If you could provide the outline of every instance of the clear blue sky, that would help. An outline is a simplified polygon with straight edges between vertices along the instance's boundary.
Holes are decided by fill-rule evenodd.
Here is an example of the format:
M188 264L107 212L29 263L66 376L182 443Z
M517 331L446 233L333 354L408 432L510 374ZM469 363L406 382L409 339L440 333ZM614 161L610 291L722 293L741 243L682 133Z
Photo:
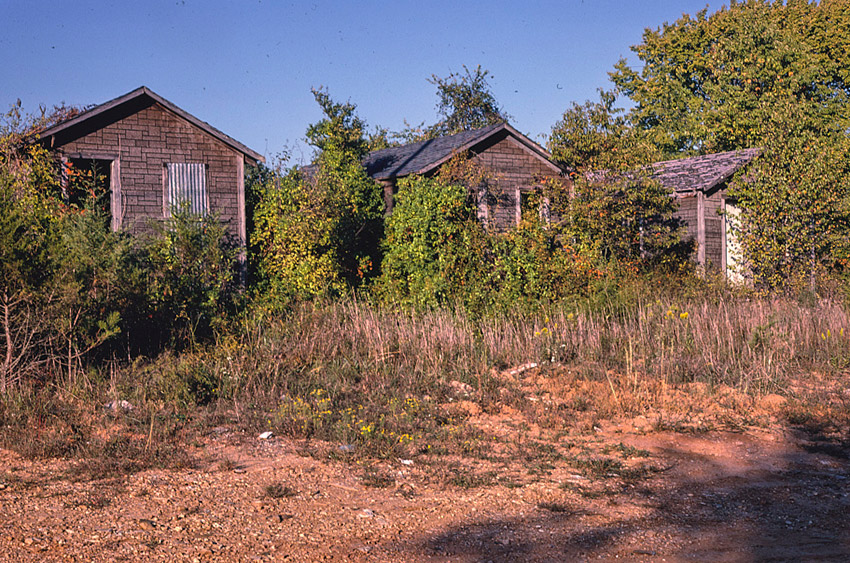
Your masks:
M426 81L433 74L441 76L480 64L492 73L491 86L498 101L513 118L512 125L541 142L571 102L596 98L596 88L609 86L607 74L620 57L631 57L630 46L639 42L645 28L655 28L707 7L714 12L724 3L704 0L564 0L560 2L355 0L290 2L266 0L209 0L79 1L0 0L0 108L5 111L19 98L27 111L60 103L86 105L102 103L143 85L261 153L271 157L286 147L293 149L293 162L308 160L312 151L302 142L307 125L321 118L310 87L326 86L334 99L357 103L358 113L369 125L401 130L405 119L412 124L437 121L435 87Z

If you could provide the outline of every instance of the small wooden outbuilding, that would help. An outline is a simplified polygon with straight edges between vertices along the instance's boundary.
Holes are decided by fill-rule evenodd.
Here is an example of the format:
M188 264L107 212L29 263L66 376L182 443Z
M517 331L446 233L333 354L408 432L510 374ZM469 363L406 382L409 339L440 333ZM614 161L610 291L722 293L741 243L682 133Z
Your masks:
M679 205L676 215L685 225L688 237L696 242L696 262L708 271L718 271L732 279L737 279L740 274L740 249L735 239L732 225L738 213L735 203L727 194L728 182L737 172L747 165L761 153L761 149L752 148L655 163L653 177L674 194Z
M191 211L199 214L216 213L243 247L246 241L245 166L256 166L264 157L143 86L122 96L97 106L41 132L38 140L66 165L87 168L94 165L105 175L109 191L112 229L137 233L145 231L151 220L165 219L178 206L187 205Z
M548 178L562 178L565 172L551 160L551 155L542 147L505 122L478 129L372 152L365 157L363 164L368 174L384 186L384 196L387 212L392 213L393 196L397 191L397 180L412 174L429 176L434 174L454 156L465 154L481 165L493 177L485 186L470 186L477 191L478 216L486 227L498 232L504 232L517 225L522 215L524 198L535 191Z

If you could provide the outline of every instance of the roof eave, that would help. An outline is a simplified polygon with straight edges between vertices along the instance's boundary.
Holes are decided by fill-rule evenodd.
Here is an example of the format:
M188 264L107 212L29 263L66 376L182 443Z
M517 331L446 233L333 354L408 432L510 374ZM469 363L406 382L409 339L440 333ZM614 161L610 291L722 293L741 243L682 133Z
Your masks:
M447 155L441 158L410 174L414 174L421 175L429 173L435 170L459 154L464 153L505 128L506 124L502 123L500 126L492 130L484 131L479 135L468 141L464 144L455 148Z
M82 123L141 96L146 96L176 115L208 133L255 162L264 162L266 158L207 123L190 114L149 89L144 85L126 94L96 107L73 118L55 125L39 134L38 139L42 140Z
M502 122L499 126L489 131L485 132L452 151L452 153L430 164L415 172L415 174L426 174L435 170L455 156L470 150L495 135L503 131L506 131L525 147L533 153L548 166L559 173L563 173L565 171L552 161L550 153L529 139L506 122Z

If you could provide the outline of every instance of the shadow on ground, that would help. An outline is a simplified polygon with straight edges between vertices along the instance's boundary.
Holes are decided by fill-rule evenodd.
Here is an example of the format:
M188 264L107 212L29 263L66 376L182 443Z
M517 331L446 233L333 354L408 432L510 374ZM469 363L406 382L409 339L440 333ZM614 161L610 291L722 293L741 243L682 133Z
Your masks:
M574 505L560 504L532 506L521 516L485 519L422 537L418 545L403 546L401 552L422 554L430 561L550 562L610 559L642 561L671 560L706 561L850 561L850 462L850 446L846 440L830 439L810 428L796 428L793 434L794 447L778 458L756 455L752 463L729 464L694 450L678 448L674 439L660 455L675 465L671 471L592 503L579 499Z

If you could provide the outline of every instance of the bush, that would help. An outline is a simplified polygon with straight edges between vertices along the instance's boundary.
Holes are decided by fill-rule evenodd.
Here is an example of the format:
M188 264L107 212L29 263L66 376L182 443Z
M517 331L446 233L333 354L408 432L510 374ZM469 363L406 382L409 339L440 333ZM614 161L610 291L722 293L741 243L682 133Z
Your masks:
M482 300L486 287L486 237L469 201L468 189L462 185L441 180L412 176L400 181L393 213L387 220L382 274L378 284L378 292L385 300L406 306L435 307L442 304L469 303Z
M157 347L164 343L182 346L210 337L215 329L222 326L236 309L239 296L239 285L236 260L239 248L217 216L213 215L198 217L183 210L175 213L163 224L156 226L156 235L144 244L142 250L143 267L146 278L147 317L150 323L152 342Z
M419 308L433 308L445 305L461 305L472 312L521 306L538 307L542 304L584 294L590 282L602 274L591 262L564 245L558 229L544 224L537 218L525 219L519 227L503 234L489 234L484 231L471 200L468 179L450 174L429 178L411 176L400 181L393 214L387 221L381 277L376 288L377 295L385 302Z
M522 303L532 306L585 295L591 282L603 273L568 246L562 245L555 229L548 228L537 220L524 220L519 227L492 239L494 261L492 272L493 286L498 295L498 302L513 304Z
M350 288L356 288L378 274L380 261L379 242L382 236L384 206L381 187L367 175L360 162L367 146L364 137L365 124L354 114L355 105L334 103L325 91L315 90L314 95L326 117L309 128L307 134L309 141L321 151L307 174L297 170L280 173L260 174L251 187L252 198L256 203L253 219L254 229L251 235L251 245L258 276L267 290L279 298L308 298L340 295Z

